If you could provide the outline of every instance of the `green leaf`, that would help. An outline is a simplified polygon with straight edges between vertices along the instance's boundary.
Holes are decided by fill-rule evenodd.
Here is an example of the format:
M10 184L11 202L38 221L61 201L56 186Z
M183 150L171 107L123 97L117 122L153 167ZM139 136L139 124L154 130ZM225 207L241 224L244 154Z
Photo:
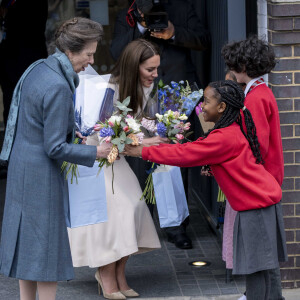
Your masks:
M115 144L116 145L120 144L121 139L120 138L116 138L112 140L111 143Z
M119 144L118 146L118 150L119 152L123 152L124 148L125 148L125 144Z
M158 87L161 88L165 87L164 86L164 84L161 78L158 84Z
M122 101L122 104L127 107L128 107L128 106L130 102L130 96L127 97L127 98Z
M122 141L126 141L126 135L124 131L123 130L120 136L120 138Z
M132 139L128 138L126 138L125 144L130 144L134 141Z

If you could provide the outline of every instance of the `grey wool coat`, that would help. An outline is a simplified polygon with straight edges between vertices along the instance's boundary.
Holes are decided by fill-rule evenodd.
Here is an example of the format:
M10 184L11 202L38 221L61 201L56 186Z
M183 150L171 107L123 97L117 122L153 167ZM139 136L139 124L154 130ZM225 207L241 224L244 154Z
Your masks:
M0 272L4 275L24 280L41 281L54 281L69 280L74 278L74 274L64 214L63 195L65 180L61 170L62 161L67 161L87 166L93 166L97 151L95 146L77 145L68 142L74 127L73 91L64 70L65 65L53 56L49 56L45 61L35 66L25 79L22 88L16 135L9 162L4 214L0 247ZM72 64L67 60L68 68ZM78 75L74 72L74 78Z

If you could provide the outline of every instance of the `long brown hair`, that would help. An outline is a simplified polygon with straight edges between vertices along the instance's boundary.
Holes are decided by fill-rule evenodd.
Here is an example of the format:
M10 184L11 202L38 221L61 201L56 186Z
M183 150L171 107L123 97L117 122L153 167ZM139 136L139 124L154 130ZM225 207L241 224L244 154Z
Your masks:
M138 39L129 43L123 51L116 64L112 71L112 74L115 80L115 82L119 84L119 93L120 101L122 101L130 95L130 104L129 106L133 111L134 116L143 106L143 99L144 93L142 84L140 80L139 69L140 64L152 57L156 55L160 55L159 47L155 44L148 41L144 39Z

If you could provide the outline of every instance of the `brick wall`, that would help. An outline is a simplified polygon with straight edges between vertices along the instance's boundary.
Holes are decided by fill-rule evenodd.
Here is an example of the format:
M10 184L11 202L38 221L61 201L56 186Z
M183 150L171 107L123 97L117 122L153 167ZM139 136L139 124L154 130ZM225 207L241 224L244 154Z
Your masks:
M284 288L293 288L300 287L300 1L268 0L268 35L269 41L274 47L278 59L278 63L269 77L269 83L277 100L280 113L281 129L283 144L285 167L285 176L283 186L283 209L286 232L288 253L289 259L287 263L281 264L282 283Z

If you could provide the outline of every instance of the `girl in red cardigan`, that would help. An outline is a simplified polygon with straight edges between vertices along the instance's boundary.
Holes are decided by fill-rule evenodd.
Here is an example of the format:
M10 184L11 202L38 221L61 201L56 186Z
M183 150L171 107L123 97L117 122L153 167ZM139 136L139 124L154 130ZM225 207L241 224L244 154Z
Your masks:
M213 82L204 90L204 101L202 107L204 120L214 122L215 126L201 138L194 142L182 144L163 144L159 146L144 147L140 146L126 147L125 155L142 156L143 159L158 163L186 167L210 165L213 173L219 185L233 208L238 211L234 228L234 245L233 274L242 274L246 275L247 300L269 299L270 287L269 270L279 267L278 261L287 261L286 248L282 213L280 201L282 195L281 188L276 180L264 167L254 123L250 112L244 105L244 94L238 84L232 81Z

